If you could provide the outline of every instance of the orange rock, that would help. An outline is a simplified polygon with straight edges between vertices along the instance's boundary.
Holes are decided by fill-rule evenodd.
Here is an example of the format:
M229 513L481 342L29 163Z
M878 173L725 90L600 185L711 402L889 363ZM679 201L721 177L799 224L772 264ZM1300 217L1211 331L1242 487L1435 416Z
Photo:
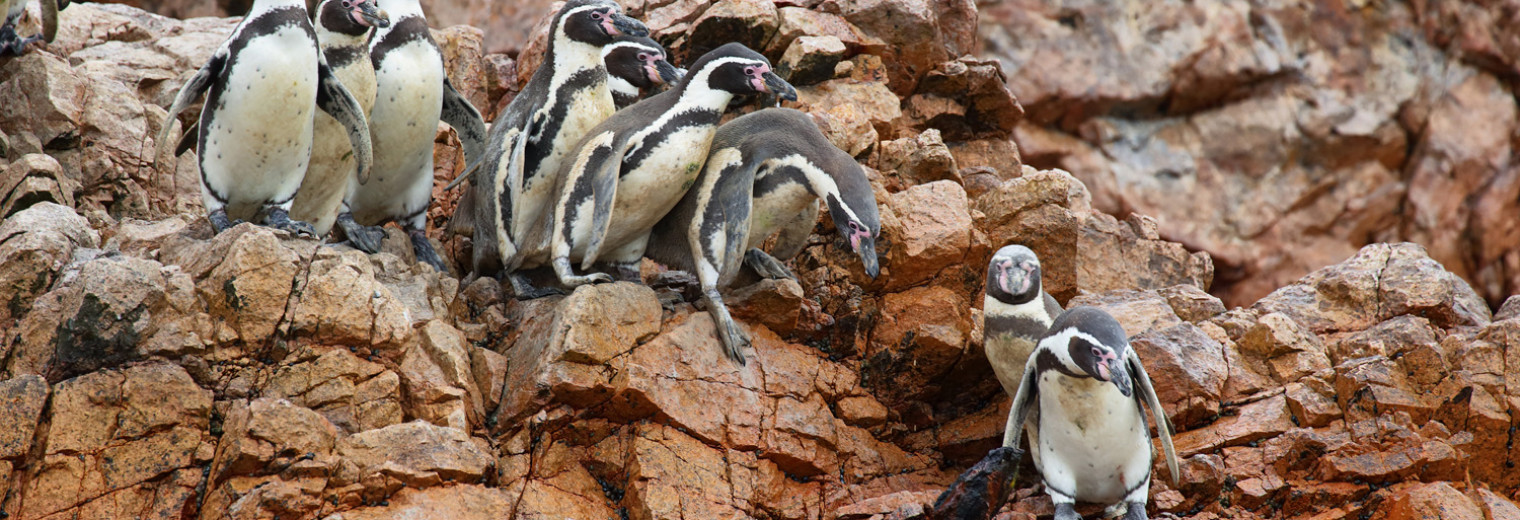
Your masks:
M1430 484L1418 484L1407 487L1395 493L1383 508L1379 509L1377 518L1384 518L1388 520L1484 520L1485 516L1472 500L1446 482L1438 482Z

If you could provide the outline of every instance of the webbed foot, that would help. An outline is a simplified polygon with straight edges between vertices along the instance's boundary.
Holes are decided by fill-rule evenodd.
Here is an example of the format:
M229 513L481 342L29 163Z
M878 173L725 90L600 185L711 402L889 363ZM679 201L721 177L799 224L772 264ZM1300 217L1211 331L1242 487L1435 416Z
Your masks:
M268 216L266 221L269 227L280 230L289 232L298 236L310 238L315 238L317 234L313 226L307 222L290 219L287 211L277 207L268 209Z
M550 287L538 287L533 285L523 273L514 272L508 275L508 279L513 287L515 299L522 301L529 300L550 296L566 294L561 289Z
M756 248L752 248L745 252L745 263L764 278L773 279L789 278L795 281L797 280L795 274L777 259L768 254Z
M244 223L244 221L240 219L230 221L225 209L219 208L209 213L208 218L212 225L216 233L220 233L237 225Z
M380 251L385 234L382 228L378 226L362 226L355 221L351 213L345 212L338 215L336 223L344 232L349 243L357 249L369 254L374 254Z

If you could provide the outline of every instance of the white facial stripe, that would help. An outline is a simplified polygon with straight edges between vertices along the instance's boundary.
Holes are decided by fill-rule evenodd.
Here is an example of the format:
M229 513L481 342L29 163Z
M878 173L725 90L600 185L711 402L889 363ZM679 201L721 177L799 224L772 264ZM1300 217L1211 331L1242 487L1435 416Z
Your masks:
M789 166L794 167L803 172L808 181L808 187L814 195L826 200L831 194L853 222L863 222L843 198L831 175L815 166L804 156L800 154L794 154L770 161L775 166Z
M616 49L625 48L634 48L659 53L659 51L648 46L640 42L632 41L620 41L603 47L601 53L603 59Z
M1081 374L1086 374L1085 370L1076 365L1070 354L1068 346L1072 338L1080 338L1093 345L1105 346L1112 349L1112 346L1105 345L1094 337L1074 327L1068 327L1054 334L1050 334L1040 341L1037 349L1046 349L1052 352L1063 365L1070 371Z

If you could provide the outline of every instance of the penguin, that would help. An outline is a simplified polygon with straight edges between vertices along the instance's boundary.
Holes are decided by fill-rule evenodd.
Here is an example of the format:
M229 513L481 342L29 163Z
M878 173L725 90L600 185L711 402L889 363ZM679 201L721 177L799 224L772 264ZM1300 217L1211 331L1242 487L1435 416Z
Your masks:
M427 211L431 203L434 172L433 151L437 122L441 120L457 129L467 161L481 156L485 147L485 126L480 113L451 86L445 73L443 56L431 36L419 0L379 0L379 6L392 16L392 24L377 29L369 45L369 55L376 79L376 100L370 116L370 132L376 148L374 178L366 184L351 184L336 222L353 246L368 253L378 253L384 234L377 226L395 220L408 232L417 260L445 273L447 269L426 235Z
M704 303L714 320L728 356L742 365L750 340L731 318L718 290L734 284L743 264L770 278L793 277L777 258L758 249L761 243L779 232L783 236L772 250L780 258L792 258L801 250L817 219L818 200L824 200L837 230L861 259L866 273L874 279L880 271L874 243L880 232L879 211L871 185L855 159L831 144L808 114L789 108L769 108L739 117L717 128L703 171L675 208L653 227L646 256L668 267L694 273L701 286ZM795 221L804 221L806 226L790 225ZM806 213L805 220L793 216Z
M1050 295L1042 289L1040 263L1034 252L1024 245L1006 245L994 254L988 265L983 308L984 322L984 348L987 358L1004 390L1012 398L1016 395L1026 364L1040 339L1053 322L1063 311L1061 305ZM1031 422L1037 421L1038 410L1033 410ZM1028 428L1031 439L1037 438L1037 433ZM1039 460L1037 452L1035 460L1038 468Z
M372 27L389 27L389 19L375 5L375 0L325 0L317 7L315 30L325 59L337 77L356 99L367 117L374 104L376 84L375 72L368 53L368 41ZM326 236L332 227L351 183L357 181L351 149L341 125L330 116L316 115L311 159L290 211L291 218L310 223L318 237Z
M353 149L359 180L367 180L372 157L370 135L362 107L336 77L320 51L303 0L256 0L246 16L201 69L182 87L163 124L158 142L167 143L176 116L203 93L207 96L197 126L198 163L201 175L202 198L211 222L218 233L243 220L259 217L271 227L306 235L316 235L310 224L288 218L290 206L306 172L311 152L315 108L320 108L344 126Z
M739 43L728 43L698 58L682 81L673 88L620 111L588 133L575 148L573 157L562 164L564 186L554 210L549 259L561 284L568 287L613 280L608 274L576 275L571 268L571 257L579 258L583 271L603 257L615 265L621 279L635 279L653 226L677 204L700 173L719 122L730 101L736 96L771 93L788 100L796 100L796 89L773 72L767 58Z
M11 55L20 57L31 44L41 41L51 43L56 37L58 12L67 7L71 2L67 0L38 0L41 12L42 33L23 38L14 31L16 22L25 10L26 0L0 0L0 12L5 13L3 23L0 23L0 56Z
M640 100L644 94L659 85L673 83L683 76L685 71L673 66L668 60L668 54L662 46L649 37L622 36L614 43L602 48L602 58L607 71L609 88L613 96L615 109L620 110Z
M472 216L473 272L477 275L499 276L514 271L521 262L521 249L541 249L546 234L547 210L552 208L560 165L584 134L615 111L600 51L621 36L648 36L648 29L640 22L623 15L620 6L610 0L568 0L552 20L545 59L522 90L494 121L483 161L468 167L465 176L478 170L471 193L466 195Z
M1038 416L1029 427L1039 435L1031 438L1031 449L1037 452L1045 487L1055 505L1056 520L1081 520L1073 508L1076 501L1125 506L1124 520L1144 520L1154 454L1144 408L1149 407L1161 441L1173 486L1179 477L1170 428L1151 381L1120 324L1106 312L1093 307L1079 306L1062 313L1042 336L1024 369L1005 430L1005 447L1017 448L1023 423Z

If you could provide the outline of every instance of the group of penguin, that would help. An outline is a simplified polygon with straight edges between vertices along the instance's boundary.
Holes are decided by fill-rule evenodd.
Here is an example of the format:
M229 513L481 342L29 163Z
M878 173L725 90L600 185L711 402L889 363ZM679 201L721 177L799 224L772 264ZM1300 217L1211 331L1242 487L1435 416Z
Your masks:
M720 123L734 98L764 95L795 101L797 90L776 74L765 57L737 43L722 45L678 70L644 26L610 0L570 0L553 16L544 62L488 130L479 112L451 86L417 0L324 0L310 17L302 0L256 0L248 16L178 94L159 138L167 144L176 115L205 93L204 109L175 152L197 148L203 201L218 232L244 219L319 238L335 230L361 251L375 252L383 235L376 226L394 220L408 232L419 261L447 270L424 233L433 187L433 141L438 120L456 128L468 165L453 185L471 181L449 226L473 237L472 275L507 278L520 298L532 298L589 283L639 279L639 264L645 257L695 275L727 355L742 366L750 340L730 316L719 292L741 276L792 277L782 262L805 247L821 204L870 277L880 274L875 242L881 231L874 191L856 160L830 143L807 114L769 107ZM1025 433L1059 520L1076 520L1075 501L1110 504L1128 520L1144 519L1153 459L1149 427L1157 428L1174 484L1178 476L1169 425L1146 371L1115 318L1092 306L1064 310L1042 287L1039 261L1029 248L1013 244L996 252L988 267L984 305L986 355L1013 402L1002 444L1018 449ZM552 269L551 288L529 279L529 271ZM17 40L12 32L0 32L0 51ZM664 83L670 88L641 99ZM775 236L768 253L759 247Z
M1075 502L1111 504L1104 517L1123 515L1124 520L1145 520L1154 455L1150 434L1151 425L1156 429L1174 487L1179 475L1171 428L1149 376L1117 319L1099 308L1082 306L1066 310L1042 288L1040 261L1032 250L1022 245L1007 245L995 253L988 265L984 299L984 346L989 362L1012 402L1004 433L1003 447L1018 449L1026 432L1033 461L1055 506L1055 520L1079 520ZM1153 421L1148 423L1144 411L1148 407Z
M789 259L802 249L822 203L872 277L879 273L874 243L881 230L874 194L858 162L828 142L809 115L789 109L767 107L719 125L734 101L761 95L796 101L796 89L776 74L765 57L739 43L724 44L693 61L687 70L676 68L642 23L627 16L611 0L570 0L553 16L543 63L488 129L479 112L452 87L417 0L324 0L309 17L302 0L255 0L250 13L178 93L157 141L168 144L179 114L205 94L199 120L186 130L174 153L197 149L203 203L217 232L246 220L306 236L339 236L361 251L378 252L384 235L378 226L394 221L407 231L418 261L448 271L425 232L433 190L433 144L438 120L457 130L468 167L449 187L471 180L448 227L472 238L471 275L507 279L521 300L615 279L638 281L642 257L695 274L728 356L743 365L750 340L729 315L719 292L748 269L758 277L793 276L773 254ZM780 235L768 254L757 247L773 235ZM547 286L528 277L548 278Z

